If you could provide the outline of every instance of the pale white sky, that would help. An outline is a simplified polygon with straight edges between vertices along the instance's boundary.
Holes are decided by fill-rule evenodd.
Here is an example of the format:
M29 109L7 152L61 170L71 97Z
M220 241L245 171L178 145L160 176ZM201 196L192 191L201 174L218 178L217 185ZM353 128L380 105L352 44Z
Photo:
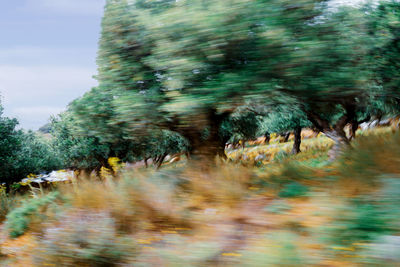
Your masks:
M99 37L101 20L105 0L0 0L1 5L0 14L0 96L7 116L18 118L22 127L29 129L37 129L46 123L51 115L56 114L63 110L70 101L80 96L96 84L92 76L96 74L96 61L97 44Z

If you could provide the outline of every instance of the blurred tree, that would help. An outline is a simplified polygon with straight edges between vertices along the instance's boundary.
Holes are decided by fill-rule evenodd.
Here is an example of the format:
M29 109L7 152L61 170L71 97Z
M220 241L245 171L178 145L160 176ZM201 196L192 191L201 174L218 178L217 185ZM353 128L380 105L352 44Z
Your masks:
M371 83L372 73L368 58L369 49L373 40L367 36L365 29L365 17L360 10L351 8L343 9L332 13L327 12L322 16L309 28L304 31L295 42L290 62L290 66L284 76L283 91L295 98L304 112L317 130L321 131L328 137L334 140L335 144L331 156L336 156L342 145L350 143L343 128L350 123L358 124L357 112L363 105L371 89Z
M54 145L59 157L63 164L64 168L69 168L75 170L81 170L86 171L89 175L94 169L99 174L101 167L110 167L107 160L110 156L110 152L108 147L100 143L99 139L94 137L82 136L75 133L77 125L70 113L66 112L66 113L61 114L56 118L52 118L52 134L54 137Z
M98 132L92 133L89 127L81 125L74 113L68 111L52 119L52 133L54 137L54 145L58 153L64 164L64 168L69 168L77 170L84 170L88 174L95 170L98 175L102 166L113 171L107 160L112 157L117 157L124 162L130 162L142 160L146 160L152 158L157 167L160 167L163 161L168 154L172 154L184 152L187 148L187 144L183 138L174 132L155 130L144 136L122 136L121 131L113 133L104 132L104 136ZM121 134L118 139L117 133ZM97 123L92 122L94 126Z
M293 132L294 136L294 142L292 152L294 154L300 153L301 138L301 134L302 128L308 127L312 126L306 115L300 108L295 105L279 105L270 110L268 114L264 119L262 123L262 127L265 131L277 133L288 132Z
M237 108L228 118L224 120L219 131L222 142L224 146L228 142L235 145L239 144L239 142L243 142L242 145L245 146L245 141L252 140L256 139L260 132L260 117L254 112L248 110L246 106L242 106ZM225 159L226 157L223 146L218 154L218 155Z
M368 33L374 38L375 42L373 47L371 47L370 59L374 67L375 81L377 86L372 94L374 98L372 107L374 112L381 116L386 113L394 113L398 114L400 110L400 48L400 2L392 0L390 1L381 1L378 6L370 5L365 8L365 11L368 15Z
M43 136L31 131L27 131L21 135L21 147L18 151L16 159L13 165L15 169L15 177L19 179L24 178L29 174L34 174L47 173L62 168L62 164L61 161L52 145L51 140Z
M289 1L259 1L237 0L232 3L224 1L159 1L155 2L137 1L109 0L106 5L98 60L100 85L85 104L80 105L80 115L88 121L85 125L96 124L90 129L101 128L96 130L101 136L112 135L121 130L128 136L148 133L147 129L162 128L178 132L190 142L189 152L207 158L221 153L225 145L221 132L221 126L238 105L242 104L245 97L261 96L267 91L273 92L278 83L277 79L292 47L284 44L290 41L290 34L300 28L311 27L305 23L320 15L319 5L320 1L303 1L297 6L292 6ZM102 94L108 94L107 101L95 100ZM107 110L99 109L103 105ZM101 119L103 123L94 122ZM120 129L115 132L114 126Z
M226 141L221 126L238 107L248 101L265 99L276 105L294 102L316 128L336 142L335 151L350 141L343 128L350 123L356 127L365 117L357 115L367 113L366 104L374 90L373 63L369 60L374 39L367 31L368 20L362 10L347 8L332 11L324 0L304 0L295 2L286 0L180 1L163 0L159 1L146 1L108 0L103 19L98 61L99 69L98 77L99 86L74 103L72 108L84 130L106 142L113 144L164 129L179 133L189 141L189 152L195 156L209 158L222 153Z
M308 0L300 1L258 1L238 0L233 2L227 1L180 1L157 17L151 17L150 35L156 38L156 46L148 60L154 68L164 70L163 81L169 101L163 105L167 111L177 117L175 124L189 132L194 130L191 126L195 123L199 126L212 128L208 144L217 136L218 125L223 121L217 114L228 114L245 100L265 97L277 104L287 104L286 98L294 101L316 128L336 142L335 151L343 144L348 144L349 140L343 128L350 123L358 124L357 111L362 108L372 89L372 68L368 57L373 38L366 33L366 18L360 10L350 8L332 12L327 6L325 2ZM211 152L209 145L201 144ZM188 136L189 141L197 138Z
M70 113L77 127L72 135L76 134L82 138L94 138L99 143L107 147L107 156L116 156L125 161L153 158L165 158L164 154L172 153L176 151L186 149L182 145L182 138L162 131L159 126L163 121L163 112L158 109L163 97L159 78L162 74L147 64L146 59L151 52L154 41L146 31L145 25L140 22L139 17L140 9L144 10L154 6L146 1L135 1L135 8L128 1L120 0L111 0L106 3L104 17L102 23L102 33L98 56L98 73L99 87L94 88L81 98L74 101L70 106ZM173 135L175 144L172 149L170 141Z
M0 104L0 183L9 183L16 179L14 172L14 166L18 153L18 152L21 147L21 141L22 131L15 129L19 122L15 119L12 119L2 116L3 112L3 108Z
M38 174L42 172L48 172L60 168L60 163L56 154L49 141L31 131L27 132L23 132L22 130L17 130L18 121L15 119L11 119L6 117L2 117L3 108L0 104L0 183L12 184L13 182L17 182L24 178L29 174Z

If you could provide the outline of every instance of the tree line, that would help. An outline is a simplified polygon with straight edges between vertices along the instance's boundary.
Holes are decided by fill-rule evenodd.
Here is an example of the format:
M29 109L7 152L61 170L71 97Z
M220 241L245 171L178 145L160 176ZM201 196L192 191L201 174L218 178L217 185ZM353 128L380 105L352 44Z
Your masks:
M31 174L39 174L43 172L47 172L61 168L63 165L59 159L50 139L48 139L31 131L27 131L27 132L17 128L18 124L18 120L5 117L3 115L3 109L0 102L0 184L5 183L9 184L20 180Z

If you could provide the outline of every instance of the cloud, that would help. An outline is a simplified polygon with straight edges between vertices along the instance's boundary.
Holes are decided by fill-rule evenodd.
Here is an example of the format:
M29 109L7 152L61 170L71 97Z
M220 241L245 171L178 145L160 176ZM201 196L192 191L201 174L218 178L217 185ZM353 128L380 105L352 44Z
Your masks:
M91 77L95 74L95 69L87 67L82 67L72 66L68 67L56 66L24 66L0 65L0 93L2 97L2 103L5 108L5 114L11 117L15 117L20 120L22 127L32 129L36 129L47 122L49 116L62 110L71 101L84 93L98 83Z
M54 12L59 14L74 15L98 15L103 13L103 9L105 4L105 0L27 0L26 8L42 11L47 11Z

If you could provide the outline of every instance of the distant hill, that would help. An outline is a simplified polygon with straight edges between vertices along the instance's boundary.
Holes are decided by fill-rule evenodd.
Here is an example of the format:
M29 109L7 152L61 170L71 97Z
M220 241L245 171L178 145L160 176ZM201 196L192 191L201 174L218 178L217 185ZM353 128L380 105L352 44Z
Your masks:
M40 132L44 134L49 134L51 131L51 123L48 123L44 125L38 129L38 132Z

